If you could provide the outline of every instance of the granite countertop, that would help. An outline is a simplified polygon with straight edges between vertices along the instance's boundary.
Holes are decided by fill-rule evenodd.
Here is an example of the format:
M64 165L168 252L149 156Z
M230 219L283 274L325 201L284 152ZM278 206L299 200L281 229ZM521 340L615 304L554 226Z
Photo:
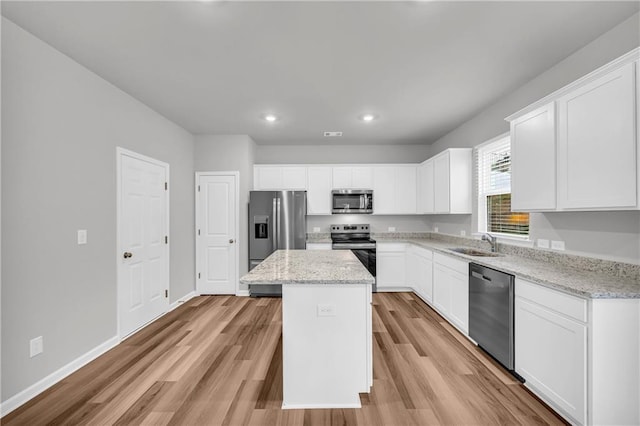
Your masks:
M247 274L240 278L240 283L252 285L263 284L374 284L374 278L360 262L350 250L327 251L285 250L277 250Z
M464 246L432 239L398 238L387 238L379 235L375 237L377 243L394 242L405 242L429 249L435 252L441 253L505 272L541 285L562 291L577 296L585 298L624 298L633 299L640 298L640 280L635 277L618 276L612 266L616 263L596 259L572 257L573 264L568 265L561 262L546 261L508 254L502 254L498 257L477 257L454 252L448 249ZM601 265L600 273L593 271L595 265L585 265L585 262L594 262L596 267Z

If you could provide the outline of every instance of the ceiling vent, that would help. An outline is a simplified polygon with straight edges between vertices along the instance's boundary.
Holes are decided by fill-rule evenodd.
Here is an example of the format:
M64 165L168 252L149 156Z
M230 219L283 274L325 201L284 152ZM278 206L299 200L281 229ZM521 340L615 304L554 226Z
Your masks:
M333 131L335 132L326 131L328 132L324 132L324 137L340 137L344 134L341 132Z

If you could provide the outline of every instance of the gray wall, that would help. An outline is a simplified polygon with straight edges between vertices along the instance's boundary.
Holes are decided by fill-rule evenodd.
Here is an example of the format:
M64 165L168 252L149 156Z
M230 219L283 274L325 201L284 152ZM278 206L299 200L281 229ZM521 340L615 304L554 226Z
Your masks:
M508 131L509 127L504 118L640 45L640 15L636 14L623 22L512 93L500 100L434 143L429 153L431 157L449 147L472 147ZM567 251L630 262L638 264L640 257L640 212L589 212L573 213L567 212L546 214L538 213L531 214L531 237L565 241ZM477 230L476 218L468 215L466 219L456 216L437 216L430 219L431 226L438 226L440 231L458 235L461 228L468 233Z
M301 145L256 145L256 164L290 164L299 163L303 164L362 163L419 163L429 158L429 146L425 145L317 145L313 146Z
M331 224L364 223L370 224L370 228L371 232L389 232L388 227L396 227L395 232L427 232L429 228L428 218L425 216L411 215L391 215L387 216L367 215L329 215L325 216L308 216L307 221L307 232L314 232L315 227L321 228L318 232L328 233Z
M171 301L175 300L194 290L194 199L193 192L194 148L192 135L62 54L3 18L2 23L2 238L2 401L6 400L117 334L116 277L116 145L169 163L171 176L171 277ZM44 336L44 353L29 359L29 340L40 335ZM88 229L88 245L76 245L76 229Z
M249 192L253 186L253 168L255 152L255 143L248 135L197 135L195 139L195 171L239 171L240 177L239 188L240 192L239 199L240 208L239 217L240 234L238 239L239 251L239 267L240 277L248 271L248 200ZM247 286L241 284L240 289L245 291Z

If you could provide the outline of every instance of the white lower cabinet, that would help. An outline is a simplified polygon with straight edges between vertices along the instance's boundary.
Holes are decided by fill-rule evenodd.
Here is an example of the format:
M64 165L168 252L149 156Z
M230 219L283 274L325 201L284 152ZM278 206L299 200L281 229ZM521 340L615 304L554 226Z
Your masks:
M406 275L406 244L402 243L378 243L376 249L376 282L378 291L400 291L407 290Z
M456 259L452 257L435 253L433 257L433 306L455 326L465 334L468 334L469 310L468 279L468 262Z
M406 277L406 285L410 288L423 299L430 303L433 301L433 262L432 260L433 254L430 250L412 245L407 246L406 263L407 268Z
M551 290L539 287L527 295L532 299L520 297L519 286L536 286L516 279L515 320L515 352L516 370L526 381L527 386L531 387L553 406L561 411L579 424L584 424L586 420L586 389L587 324L570 317L566 313L553 309L553 299L560 297L574 304L586 301L563 294L556 294ZM562 304L555 304L558 308L562 309Z

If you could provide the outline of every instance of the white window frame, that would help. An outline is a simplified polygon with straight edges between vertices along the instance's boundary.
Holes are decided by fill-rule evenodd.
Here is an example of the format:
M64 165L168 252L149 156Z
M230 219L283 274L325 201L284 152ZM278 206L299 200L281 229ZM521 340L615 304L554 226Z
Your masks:
M477 220L476 224L477 228L477 235L488 233L487 228L487 204L486 200L487 196L511 193L511 185L509 185L509 191L499 190L489 191L484 189L484 176L480 176L480 167L481 157L485 151L495 144L502 143L506 140L510 141L510 133L508 132L491 139L481 144L474 147L474 157L475 179L476 185L475 189L477 204ZM508 239L518 241L530 241L531 231L531 221L529 221L529 231L528 235L520 235L496 232L490 233L500 239Z

